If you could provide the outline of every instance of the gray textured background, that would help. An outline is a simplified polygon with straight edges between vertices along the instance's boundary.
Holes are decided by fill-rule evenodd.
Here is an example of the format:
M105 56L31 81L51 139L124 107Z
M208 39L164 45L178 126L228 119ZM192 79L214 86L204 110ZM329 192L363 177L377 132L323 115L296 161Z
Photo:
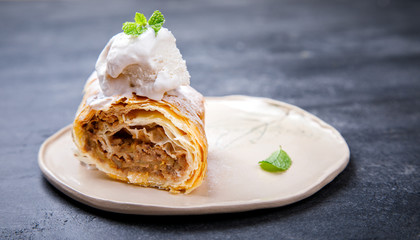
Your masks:
M49 239L108 239L112 238L183 239L211 238L228 239L284 238L289 239L348 239L353 238L420 239L420 233L420 1L373 1L317 1L313 0L297 1L242 1L238 0L192 1L128 1L36 1L0 2L0 162L0 238ZM207 96L238 94L267 97L297 105L318 116L338 129L347 141L351 150L351 163L335 180L313 196L286 207L233 214L163 217L133 216L108 213L85 206L65 196L49 184L42 175L37 164L37 153L42 142L59 129L72 122L77 106L81 100L84 82L93 69L98 55L111 36L119 32L122 23L131 19L136 11L144 12L148 16L156 9L160 9L168 20L164 25L174 33L191 75L192 86Z

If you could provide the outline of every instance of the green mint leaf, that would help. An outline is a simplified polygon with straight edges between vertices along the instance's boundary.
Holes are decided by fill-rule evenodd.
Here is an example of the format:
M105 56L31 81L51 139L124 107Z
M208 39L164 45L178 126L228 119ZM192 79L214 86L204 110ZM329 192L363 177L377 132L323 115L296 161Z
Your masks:
M123 30L125 34L130 35L134 35L138 36L139 34L137 28L137 24L133 22L125 22L123 25L122 30Z
M134 19L136 24L138 24L143 27L144 26L148 25L147 24L147 20L145 16L144 15L144 14L136 12L135 17Z
M292 162L290 158L286 152L280 147L278 151L273 152L267 159L259 162L261 168L267 171L274 172L281 171L285 171L291 166Z
M165 20L163 14L158 10L154 11L154 12L150 18L148 22L149 25L153 25L161 23L163 24Z
M149 19L148 23L149 25L155 32L157 34L159 30L160 30L162 26L165 21L165 19L162 13L158 10L156 10Z
M158 24L150 25L150 27L154 30L156 35L157 35L158 32L161 28L163 24L164 23L160 23Z
M148 22L144 14L136 12L135 16L134 18L135 22L125 22L123 25L122 30L123 30L125 34L130 35L138 36L147 31L147 25L155 31L155 35L157 35L158 31L162 28L162 26L165 21L163 14L160 11L156 10L152 15Z
M137 31L139 36L140 35L146 31L147 31L147 27L137 26Z

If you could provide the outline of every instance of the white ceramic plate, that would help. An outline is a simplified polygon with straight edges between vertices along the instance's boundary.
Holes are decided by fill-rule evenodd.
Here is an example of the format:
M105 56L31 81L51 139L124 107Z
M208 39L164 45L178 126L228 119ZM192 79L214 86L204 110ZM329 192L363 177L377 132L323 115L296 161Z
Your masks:
M303 199L313 194L335 178L348 164L350 152L345 141L338 131L318 118L295 106L269 99L240 96L206 98L206 131L209 144L208 167L207 175L202 185L190 194L172 194L162 190L140 187L113 180L97 170L90 170L80 164L73 154L70 126L65 127L45 141L39 152L39 165L46 178L56 187L69 196L90 206L108 211L132 214L167 215L200 214L244 211L256 209L283 206ZM280 144L294 162L288 171L281 173L264 172L257 163L266 158L278 148Z

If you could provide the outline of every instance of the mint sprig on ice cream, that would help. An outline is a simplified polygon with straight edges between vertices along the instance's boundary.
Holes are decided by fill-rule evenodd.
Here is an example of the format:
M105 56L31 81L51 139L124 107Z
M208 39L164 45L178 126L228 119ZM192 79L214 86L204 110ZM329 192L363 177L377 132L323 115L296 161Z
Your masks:
M190 76L187 70L186 63L176 45L176 40L172 33L166 28L162 26L165 21L164 17L159 11L155 11L148 21L144 15L140 13L135 13L134 22L128 22L123 24L123 28L124 32L120 32L111 38L108 43L99 56L95 67L101 93L104 97L103 99L117 96L131 98L133 93L138 96L145 97L157 101L162 100L165 94L171 94L182 89L190 84Z
M155 31L156 36L165 21L163 14L158 10L156 10L149 19L148 22L144 14L136 12L136 13L134 18L135 22L125 22L123 25L122 30L123 30L125 34L129 35L138 36L145 32L149 26L151 28Z

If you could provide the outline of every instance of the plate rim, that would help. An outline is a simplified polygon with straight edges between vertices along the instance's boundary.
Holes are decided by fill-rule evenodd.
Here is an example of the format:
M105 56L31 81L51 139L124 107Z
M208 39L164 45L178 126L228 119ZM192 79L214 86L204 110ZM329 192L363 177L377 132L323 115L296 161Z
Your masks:
M196 215L241 212L269 208L285 206L302 200L314 194L329 183L341 173L347 166L350 160L350 150L346 141L339 131L321 119L297 106L273 99L268 98L240 95L228 95L230 96L210 97L205 97L206 100L231 100L247 98L262 100L266 102L295 110L307 117L316 122L322 127L330 130L343 141L346 147L344 157L335 161L339 165L330 171L331 167L327 168L324 174L319 177L315 183L293 195L282 198L278 198L264 201L260 200L249 200L237 201L230 203L205 204L193 206L167 206L148 204L130 203L95 197L86 194L75 189L57 177L46 165L44 158L45 152L48 146L55 140L70 131L72 124L65 126L46 139L42 144L38 153L38 164L43 174L52 185L69 197L89 206L106 211L134 215Z

